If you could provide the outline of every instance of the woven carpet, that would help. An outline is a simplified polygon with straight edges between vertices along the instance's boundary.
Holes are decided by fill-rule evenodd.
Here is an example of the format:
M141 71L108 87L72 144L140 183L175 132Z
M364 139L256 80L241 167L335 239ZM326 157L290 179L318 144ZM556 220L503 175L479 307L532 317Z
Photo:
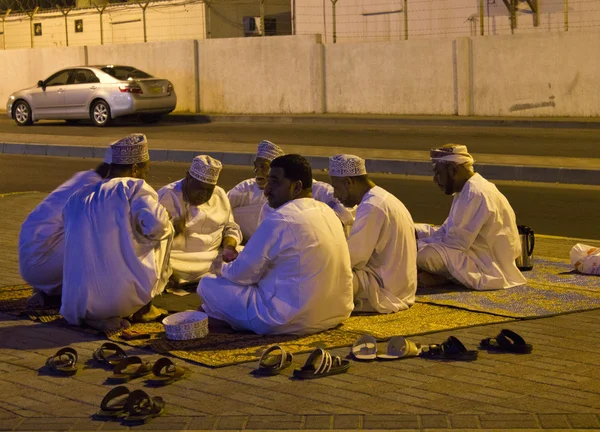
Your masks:
M600 277L575 273L570 265L564 261L545 258L536 258L534 265L534 270L524 273L528 281L526 285L503 290L491 291L473 291L457 285L445 285L441 287L426 289L420 289L417 293L417 302L445 306L449 306L477 312L483 312L513 318L537 318L600 308Z
M234 332L230 329L211 329L208 337L191 341L170 341L166 339L163 326L159 323L134 324L129 333L148 335L148 339L125 340L121 331L104 335L90 328L69 326L56 309L30 311L26 310L26 299L31 293L31 288L26 285L0 288L0 311L23 316L43 323L64 326L80 331L104 336L113 341L133 346L150 348L159 353L166 354L209 366L219 367L257 360L266 347L273 344L280 344L293 353L311 352L315 347L331 348L349 346L361 335L368 333L383 341L395 335L409 336L473 326L512 321L512 319L488 314L427 304L416 304L409 310L390 315L365 315L353 316L335 329L304 337L292 336L262 336L251 333ZM182 297L164 295L157 304L172 311L186 309L186 305L193 304L198 297L193 295ZM174 303L176 308L170 307Z

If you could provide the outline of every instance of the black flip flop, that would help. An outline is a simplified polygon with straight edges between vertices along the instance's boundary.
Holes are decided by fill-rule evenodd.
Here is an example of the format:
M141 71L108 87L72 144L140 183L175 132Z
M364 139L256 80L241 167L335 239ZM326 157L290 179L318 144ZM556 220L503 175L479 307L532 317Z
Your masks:
M293 359L292 353L288 353L280 345L273 345L263 352L259 360L258 368L252 372L256 375L265 376L273 376L278 374L283 370L291 366ZM275 351L279 351L279 353L274 353Z
M149 362L144 362L139 356L132 356L124 359L113 368L113 376L108 378L108 381L115 383L126 383L133 379L145 376L152 372L152 364ZM138 368L135 368L136 364Z
M69 347L61 349L55 354L46 360L46 365L51 373L56 375L67 376L75 375L78 371L77 365L78 357L77 351Z
M504 328L495 338L488 338L481 340L480 345L481 348L491 351L499 351L520 354L530 354L533 350L533 346L525 342L525 340L519 335L513 331Z
M124 359L128 357L127 353L119 346L113 343L107 343L102 344L100 348L99 348L93 352L93 359L108 366L112 367L117 365Z
M131 392L126 404L126 410L128 414L123 421L123 425L134 425L145 424L155 417L161 416L164 412L165 402L161 397L150 397L147 393L142 390L136 390Z
M439 360L451 360L472 361L477 359L478 355L478 351L474 350L467 350L463 343L457 338L451 335L444 343L437 345L422 346L422 350L420 354L420 357L428 359Z
M100 420L112 420L119 419L125 416L127 412L126 409L126 405L131 391L125 386L119 386L114 388L107 393L100 404L101 410L94 414L94 418Z
M332 357L330 353L320 348L316 348L308 358L304 366L299 370L294 370L293 376L298 379L314 379L339 374L347 372L350 366L350 362L346 359L342 360L339 356ZM320 360L318 366L315 366L318 360Z
M146 381L149 386L164 386L183 379L189 371L189 369L175 364L170 358L162 357L154 365L152 369L154 376Z

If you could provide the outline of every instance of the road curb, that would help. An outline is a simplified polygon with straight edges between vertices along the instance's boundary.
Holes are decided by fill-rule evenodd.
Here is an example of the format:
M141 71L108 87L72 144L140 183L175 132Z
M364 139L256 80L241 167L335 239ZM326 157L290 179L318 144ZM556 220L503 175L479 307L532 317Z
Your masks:
M239 115L217 114L170 114L164 118L163 122L170 123L186 123L193 124L216 123L261 123L284 124L345 125L355 125L359 124L370 125L454 126L471 127L502 127L535 128L584 129L600 129L600 121L594 120L545 119L541 118L492 118L446 117L371 117L349 116L321 115Z
M485 177L491 180L498 180L587 185L600 185L600 170L580 169L557 167L526 166L522 165L476 164L477 171ZM106 151L106 147L54 145L46 144L38 144L6 143L0 142L0 153L12 155L27 155L103 159ZM373 173L384 173L411 176L432 176L431 162L427 161L392 159L366 159L367 171ZM149 149L151 160L158 162L173 162L190 163L199 152L194 150L160 149ZM224 165L251 166L256 153L232 152L205 152L210 156L221 161ZM313 169L328 169L328 156L307 156Z

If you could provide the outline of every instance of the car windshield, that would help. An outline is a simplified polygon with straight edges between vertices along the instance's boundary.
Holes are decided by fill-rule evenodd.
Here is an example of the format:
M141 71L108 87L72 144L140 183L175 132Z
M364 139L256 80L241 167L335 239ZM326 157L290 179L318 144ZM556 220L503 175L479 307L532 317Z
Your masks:
M139 78L152 78L152 76L142 71L132 67L124 66L116 66L112 67L104 67L100 69L106 73L119 80L125 80Z

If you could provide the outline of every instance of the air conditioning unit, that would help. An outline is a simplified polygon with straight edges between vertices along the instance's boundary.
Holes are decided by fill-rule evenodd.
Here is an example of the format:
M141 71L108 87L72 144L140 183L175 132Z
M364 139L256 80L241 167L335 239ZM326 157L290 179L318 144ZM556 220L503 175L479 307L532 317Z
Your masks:
M243 17L244 27L244 32L245 36L261 36L261 17Z

